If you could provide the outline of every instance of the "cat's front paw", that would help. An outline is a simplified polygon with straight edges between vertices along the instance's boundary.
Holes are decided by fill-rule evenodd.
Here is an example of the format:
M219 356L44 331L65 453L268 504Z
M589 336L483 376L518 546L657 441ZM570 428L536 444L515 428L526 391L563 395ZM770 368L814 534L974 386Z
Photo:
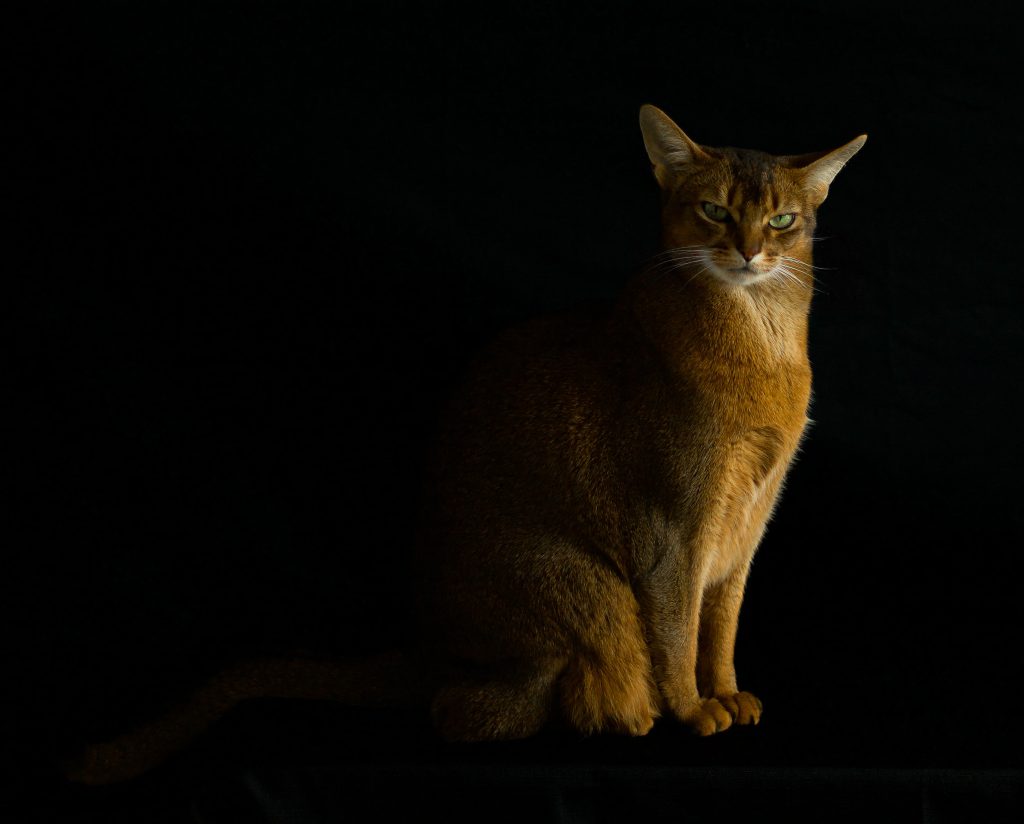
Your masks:
M753 694L744 691L728 695L717 695L716 699L730 714L734 723L740 725L758 724L763 710L762 702Z
M696 734L702 736L708 736L729 728L733 722L733 716L723 704L715 698L701 700L677 713L680 721L687 726Z

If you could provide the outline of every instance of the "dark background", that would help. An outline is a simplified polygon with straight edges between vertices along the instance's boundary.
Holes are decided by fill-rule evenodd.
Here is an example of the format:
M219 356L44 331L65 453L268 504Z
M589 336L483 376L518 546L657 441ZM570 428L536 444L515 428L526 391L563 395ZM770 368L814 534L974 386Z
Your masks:
M140 4L36 5L34 25L8 32L19 69L8 95L14 184L8 194L18 410L13 506L21 537L9 547L18 678L10 710L26 781L46 781L52 752L149 716L230 657L297 646L332 653L364 652L400 643L408 632L408 557L423 459L438 408L474 352L500 328L522 319L610 298L657 249L658 201L636 119L640 104L655 102L699 142L791 153L833 148L866 131L869 143L837 179L819 217L821 275L811 320L815 423L754 566L741 621L738 657L742 685L765 699L764 723L701 743L663 722L648 739L577 742L556 738L465 751L433 743L421 718L264 703L238 711L195 750L155 777L110 791L39 790L34 803L146 818L158 808L171 820L245 820L234 801L271 820L287 796L296 820L321 820L370 793L388 811L413 787L417 805L468 799L538 820L586 820L646 810L712 810L706 797L774 799L791 813L843 796L867 809L898 795L910 817L990 803L989 821L1019 802L1024 728L1014 667L1020 651L1021 272L1017 235L1022 124L1011 26L979 11L966 18L800 3L740 8L680 2L650 9L598 3L571 12L543 4L514 13L444 11L405 4Z

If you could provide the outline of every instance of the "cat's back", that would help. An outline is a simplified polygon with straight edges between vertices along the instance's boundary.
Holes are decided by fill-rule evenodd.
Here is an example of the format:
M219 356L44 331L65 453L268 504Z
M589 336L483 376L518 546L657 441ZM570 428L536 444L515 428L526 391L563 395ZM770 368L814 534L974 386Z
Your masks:
M621 402L617 385L621 361L621 344L614 339L609 311L600 306L536 319L508 329L497 335L471 363L463 380L442 413L433 464L441 482L456 472L463 476L476 473L478 483L525 473L535 474L547 464L549 472L570 453L592 451L599 430L607 426Z
M498 422L495 416L505 413L527 414L534 423L540 423L545 411L555 413L560 409L559 402L567 402L572 398L583 399L603 390L617 361L616 342L611 339L610 311L601 305L580 310L536 318L503 330L486 345L470 365L463 381L446 410L446 421L460 424L481 420L481 413L490 428Z

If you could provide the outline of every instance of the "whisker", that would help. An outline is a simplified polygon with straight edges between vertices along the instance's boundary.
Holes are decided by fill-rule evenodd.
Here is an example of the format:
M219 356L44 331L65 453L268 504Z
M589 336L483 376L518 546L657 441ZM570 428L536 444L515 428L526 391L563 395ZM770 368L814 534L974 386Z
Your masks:
M780 255L778 259L786 261L791 264L801 267L808 271L835 271L834 267L826 267L808 263L802 260L788 256Z
M708 267L704 266L699 270L692 274L682 286L681 288L686 288L695 278L708 271Z
M702 255L698 253L690 253L688 254L678 254L672 257L668 257L652 264L658 266L683 261L700 258Z
M797 284L803 288L816 293L826 294L824 291L816 287L814 280L808 283L801 279L796 273L791 270L784 264L777 266L776 271L781 273L787 279Z
M668 260L691 257L698 256L704 254L703 250L681 250L675 251L670 255L666 255L662 258Z
M703 262L703 257L696 256L691 258L668 260L660 263L654 266L647 267L647 271L657 275L662 275L666 273L677 269L681 269L694 264Z
M692 244L688 245L668 248L652 256L651 260L653 261L666 256L671 256L681 252L699 250L706 248L700 244Z
M691 253L689 254L682 254L669 258L667 258L655 264L655 266L660 266L669 265L704 259L704 255L699 253Z
M667 276L699 263L706 263L707 246L700 244L692 244L666 249L652 257L645 268L658 281Z
M784 279L798 284L807 288L807 284L798 278L795 273L784 265L777 266L775 271L779 273Z

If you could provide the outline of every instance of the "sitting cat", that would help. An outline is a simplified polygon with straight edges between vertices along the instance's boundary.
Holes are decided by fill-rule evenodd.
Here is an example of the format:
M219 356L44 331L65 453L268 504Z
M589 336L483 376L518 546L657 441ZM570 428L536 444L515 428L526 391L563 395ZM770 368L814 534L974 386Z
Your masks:
M609 314L544 319L507 332L480 357L444 419L430 476L416 563L420 616L417 653L355 664L268 661L239 665L214 678L181 709L141 730L91 748L70 772L78 780L97 783L129 777L158 762L244 697L283 695L386 704L406 692L419 694L443 737L457 741L523 738L556 721L587 734L608 731L643 736L659 715L671 715L701 736L760 721L762 704L738 686L733 658L739 611L751 562L804 431L811 386L806 337L813 282L812 243L816 212L840 168L865 144L864 135L831 152L777 157L756 151L699 146L660 110L648 104L639 111L643 138L662 197L663 253L630 282Z

